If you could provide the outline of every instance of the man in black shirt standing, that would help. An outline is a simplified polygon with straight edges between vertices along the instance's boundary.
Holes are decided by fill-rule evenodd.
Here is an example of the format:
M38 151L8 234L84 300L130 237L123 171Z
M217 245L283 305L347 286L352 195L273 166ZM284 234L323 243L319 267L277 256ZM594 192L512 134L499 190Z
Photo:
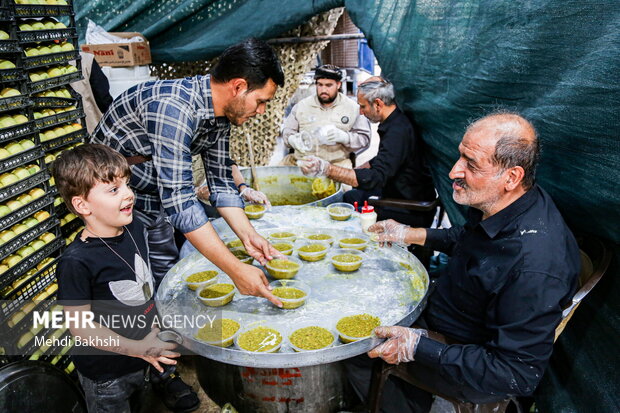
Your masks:
M435 199L435 191L432 180L424 163L421 140L415 135L413 127L407 117L396 105L393 85L378 77L372 77L358 86L358 101L361 113L374 123L379 122L378 132L380 139L378 154L367 163L360 166L353 170L336 166L316 157L308 157L300 163L303 174L314 176L324 176L356 188L345 193L344 201L352 204L357 201L360 205L371 196L421 201L431 201ZM383 207L377 211L379 219L393 219L413 226L431 226L435 211L421 213L398 208Z
M416 328L378 327L375 335L388 340L368 353L371 358L380 357L388 363L410 362L407 371L436 391L459 400L477 403L498 402L508 397L530 395L539 383L552 352L555 329L561 319L562 309L570 300L576 288L580 266L579 251L575 240L549 195L534 182L539 146L535 129L526 119L514 113L497 113L482 118L469 126L459 147L460 157L449 174L453 181L453 198L457 203L470 206L466 225L447 229L411 228L390 220L376 223L368 230L378 233L379 242L398 242L423 245L445 252L451 256L449 263L438 279L436 287ZM432 401L430 393L399 383L387 382L383 395L383 410L428 412ZM366 395L369 386L368 360L357 358L349 363L352 383L360 395Z

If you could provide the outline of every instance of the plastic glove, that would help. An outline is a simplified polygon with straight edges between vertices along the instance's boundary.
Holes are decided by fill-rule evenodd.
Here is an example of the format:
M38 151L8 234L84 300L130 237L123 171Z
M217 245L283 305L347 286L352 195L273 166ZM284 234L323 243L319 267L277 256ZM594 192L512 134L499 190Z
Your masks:
M328 125L321 127L321 144L327 145L331 145L342 144L346 146L350 144L350 137L349 133L340 129L333 125Z
M375 335L379 338L385 338L388 340L367 353L370 358L380 357L386 362L390 364L398 364L402 362L413 361L421 336L428 337L427 331L423 329L416 329L397 326L391 327L386 327L382 326L374 329Z
M263 192L255 190L247 186L239 193L243 200L251 203L264 204L267 208L271 208L271 204L267 197Z
M408 230L411 226L399 223L395 220L389 219L390 220L379 221L368 228L368 231L371 232L371 240L382 243L396 243L406 245L405 238Z
M303 131L298 133L293 134L288 137L288 143L290 147L299 152L305 153L313 150L312 136L308 132Z
M203 185L201 186L196 188L195 190L197 197L201 200L205 202L209 202L210 191L207 185Z
M329 167L329 162L315 156L307 156L302 159L297 161L298 166L301 168L302 172L305 176L314 177L323 177L327 176L327 172Z

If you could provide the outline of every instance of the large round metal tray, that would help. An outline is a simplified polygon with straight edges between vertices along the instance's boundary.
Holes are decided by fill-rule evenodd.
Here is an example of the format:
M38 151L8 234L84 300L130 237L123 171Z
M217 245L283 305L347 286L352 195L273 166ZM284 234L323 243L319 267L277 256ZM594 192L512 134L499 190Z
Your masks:
M275 307L265 299L236 294L234 300L226 306L218 308L205 307L197 298L196 293L185 286L183 279L193 272L217 268L200 254L196 252L183 259L170 270L162 282L157 295L157 306L161 316L188 315L199 315L237 318L244 325L254 322L262 322L279 329L285 339L280 352L272 354L258 353L249 353L234 347L224 349L209 345L194 338L198 327L190 325L176 329L184 338L183 345L197 354L225 363L243 366L260 367L300 367L334 362L364 353L381 342L374 338L359 341L310 352L294 353L286 339L291 332L310 321L332 329L341 317L348 314L369 313L380 317L383 325L411 325L422 311L428 287L428 275L422 264L405 249L399 247L383 248L371 242L365 252L367 256L360 270L350 273L343 273L336 270L328 259L313 263L304 263L296 278L312 286L312 294L304 306L294 310L282 310ZM322 221L312 216L318 214L327 215L324 208L313 208L292 209L297 212L298 222L304 226L284 228L293 231L300 237L307 233L319 231L328 233L336 239L333 248L337 248L337 241L342 238L363 237L362 232L350 230L358 227L357 216L348 222L347 230L341 229L344 223L326 228L309 228L308 220L325 224L329 219ZM219 281L229 281L228 277L220 271ZM296 250L302 241L297 239L293 256L297 256ZM270 230L263 228L258 231L266 235ZM300 210L314 212L309 214L299 214ZM232 240L230 236L224 235L224 241ZM281 217L289 215L292 210L287 210ZM216 227L223 227L220 221Z

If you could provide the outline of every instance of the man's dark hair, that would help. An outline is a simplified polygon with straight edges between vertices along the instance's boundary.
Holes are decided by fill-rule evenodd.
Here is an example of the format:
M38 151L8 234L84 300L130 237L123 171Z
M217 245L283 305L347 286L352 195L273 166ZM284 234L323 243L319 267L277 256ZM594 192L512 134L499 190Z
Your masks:
M243 78L248 83L248 91L263 88L269 79L279 86L284 86L284 74L278 58L273 48L263 41L254 38L250 38L242 42L229 47L224 51L213 68L209 71L213 79L219 83L224 83L236 78Z

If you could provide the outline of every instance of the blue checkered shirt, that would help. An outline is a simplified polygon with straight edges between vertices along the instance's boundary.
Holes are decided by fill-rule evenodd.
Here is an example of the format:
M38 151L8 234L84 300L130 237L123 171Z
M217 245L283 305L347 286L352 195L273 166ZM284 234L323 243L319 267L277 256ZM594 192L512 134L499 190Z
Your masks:
M136 194L135 208L155 217L163 208L174 226L184 233L191 232L209 221L202 204L196 197L193 184L192 155L200 154L204 163L208 185L211 193L210 202L217 207L243 207L243 203L234 184L229 156L229 142L230 122L224 117L215 117L213 109L210 75L171 80L164 80L148 82L134 86L116 98L92 134L91 142L105 144L115 149L125 156L151 156L152 160L132 166L131 186Z

